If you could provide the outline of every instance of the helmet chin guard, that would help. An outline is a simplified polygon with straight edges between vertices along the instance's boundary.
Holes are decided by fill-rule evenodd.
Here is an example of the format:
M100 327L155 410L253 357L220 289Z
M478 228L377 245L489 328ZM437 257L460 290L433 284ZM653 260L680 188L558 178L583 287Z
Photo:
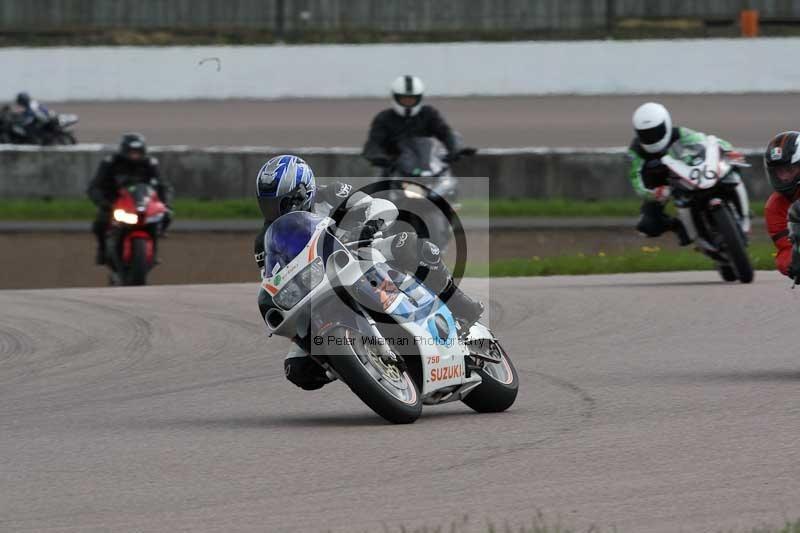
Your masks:
M418 114L423 104L422 104L424 89L424 85L419 77L408 75L403 75L395 79L391 86L392 100L392 109L399 115L405 117L410 117Z

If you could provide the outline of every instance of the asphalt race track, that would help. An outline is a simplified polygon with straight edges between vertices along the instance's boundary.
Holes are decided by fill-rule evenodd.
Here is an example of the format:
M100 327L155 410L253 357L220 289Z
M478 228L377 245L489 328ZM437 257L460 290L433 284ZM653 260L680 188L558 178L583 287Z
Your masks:
M447 98L430 98L454 127L462 133L467 143L480 147L562 146L573 147L627 146L632 136L631 116L637 106L648 100L661 101L671 109L675 123L716 134L742 147L762 147L778 132L800 127L795 112L800 96L796 94L756 94L746 95L540 96ZM142 131L152 144L204 146L267 145L281 147L316 146L363 146L372 117L388 105L388 99L373 99L244 101L122 102L49 103L54 110L77 113L80 117L76 135L83 142L116 143L123 131Z
M800 517L800 358L796 308L800 295L775 273L759 272L753 286L725 285L709 272L493 280L490 288L475 280L467 285L490 301L491 322L521 371L521 394L510 412L478 416L461 404L427 408L419 422L405 427L386 425L339 382L307 394L284 380L280 358L287 343L266 338L255 307L255 284L0 292L0 531L386 531L405 527L446 526L468 517L468 530L484 531L486 522L520 524L540 511L553 522L586 530L591 524L620 531L741 531Z

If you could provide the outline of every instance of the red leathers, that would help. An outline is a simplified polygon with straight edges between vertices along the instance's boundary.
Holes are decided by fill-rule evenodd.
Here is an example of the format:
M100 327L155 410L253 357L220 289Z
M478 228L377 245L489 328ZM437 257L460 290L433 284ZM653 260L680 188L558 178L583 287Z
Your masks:
M800 237L791 235L789 221L789 213L793 203L800 199L800 132L790 131L778 134L770 142L764 154L764 164L768 179L774 191L768 199L765 208L765 214L767 229L777 249L776 266L780 272L794 278L800 273L800 265L792 265L792 251L793 245L791 237ZM800 212L800 205L791 212Z

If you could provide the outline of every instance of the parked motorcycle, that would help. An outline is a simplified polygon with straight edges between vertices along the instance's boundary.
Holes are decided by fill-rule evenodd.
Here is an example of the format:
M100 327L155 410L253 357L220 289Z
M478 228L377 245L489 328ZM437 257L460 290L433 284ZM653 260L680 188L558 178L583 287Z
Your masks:
M401 211L405 210L420 217L424 231L419 227L414 228L416 232L423 235L427 231L429 239L445 252L451 238L451 224L443 210L431 204L443 200L454 211L460 208L458 201L458 179L452 175L445 147L434 137L415 137L400 145L400 154L392 166L388 167L384 173L384 177L403 178L410 181L398 182L398 187L389 193L388 197ZM470 148L458 148L457 157L475 155L475 150ZM414 181L426 187L421 187L409 182Z
M79 120L76 114L60 114L50 111L46 120L42 123L32 128L26 127L23 123L23 117L20 113L16 113L8 106L4 106L0 112L0 143L39 145L45 146L54 145L71 145L77 143L77 139L71 130Z
M669 168L673 197L680 214L689 213L681 219L690 237L696 241L698 249L714 260L724 281L753 282L754 272L747 251L747 235L750 229L749 202L738 168L749 166L741 153L722 150L716 137L710 135L704 143L687 146L684 152L675 157L668 155L661 158L661 162Z
M270 333L300 340L310 353L309 357L327 371L328 375L342 380L373 411L392 423L411 423L420 416L423 404L432 405L460 400L477 412L497 412L506 410L514 403L519 386L517 373L509 357L488 327L478 322L465 332L446 305L419 280L388 265L380 247L389 241L379 232L367 241L343 242L335 236L331 219L306 212L291 212L274 221L266 238L266 276L259 290L259 309ZM370 217L387 220L383 213L375 212Z
M148 184L141 183L121 188L111 210L111 221L106 238L106 245L108 264L112 271L111 278L111 285L145 285L148 273L156 264L158 242L168 210L164 203L159 198L154 188Z
M77 139L71 130L78 122L78 116L74 114L62 114L51 112L49 114L49 119L41 128L38 133L39 140L39 144L44 145L72 145L77 143Z

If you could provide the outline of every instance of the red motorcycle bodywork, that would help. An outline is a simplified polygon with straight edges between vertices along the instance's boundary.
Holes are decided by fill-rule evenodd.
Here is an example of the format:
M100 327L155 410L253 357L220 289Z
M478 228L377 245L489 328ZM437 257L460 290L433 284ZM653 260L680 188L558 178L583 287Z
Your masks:
M144 239L146 243L146 258L148 266L152 266L154 255L154 239L152 234L147 228L148 224L146 221L150 218L166 214L167 208L153 189L148 189L149 195L145 203L143 211L137 211L137 204L135 199L128 189L122 187L118 192L117 198L112 207L112 223L125 230L122 240L121 257L123 264L129 265L132 258L132 244L134 239ZM122 210L129 214L135 214L138 221L134 224L122 223L114 220L113 215L118 210Z

